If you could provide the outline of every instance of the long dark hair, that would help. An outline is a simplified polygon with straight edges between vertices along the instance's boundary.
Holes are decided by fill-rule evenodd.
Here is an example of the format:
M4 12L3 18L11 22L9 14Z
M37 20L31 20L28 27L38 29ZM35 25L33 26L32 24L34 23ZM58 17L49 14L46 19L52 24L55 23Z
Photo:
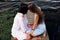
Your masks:
M42 23L43 19L44 19L44 15L42 11L41 12L41 8L39 8L36 4L31 2L32 3L27 4L29 5L28 8L31 12L36 13L37 13L39 17L38 24Z
M25 3L21 3L19 7L18 12L23 13L21 14L26 14L28 10L28 5Z

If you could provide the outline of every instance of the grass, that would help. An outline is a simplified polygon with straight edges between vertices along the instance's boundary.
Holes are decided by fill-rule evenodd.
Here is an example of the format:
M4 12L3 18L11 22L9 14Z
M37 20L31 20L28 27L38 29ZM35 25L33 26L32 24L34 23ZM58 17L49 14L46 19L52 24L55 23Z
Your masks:
M3 40L11 40L11 29L13 21L13 17L12 17L8 15L15 14L16 13L15 9L14 11L8 11L0 12L0 39ZM8 19L8 17L9 17L9 18Z

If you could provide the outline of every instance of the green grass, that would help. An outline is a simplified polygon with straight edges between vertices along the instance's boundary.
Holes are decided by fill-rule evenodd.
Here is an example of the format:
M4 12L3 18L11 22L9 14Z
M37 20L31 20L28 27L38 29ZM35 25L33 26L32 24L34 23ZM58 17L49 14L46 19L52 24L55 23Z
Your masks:
M16 14L16 10L13 11L9 10L8 11L0 12L0 39L3 40L11 40L11 29L13 21L13 18L15 18L9 15L13 14Z

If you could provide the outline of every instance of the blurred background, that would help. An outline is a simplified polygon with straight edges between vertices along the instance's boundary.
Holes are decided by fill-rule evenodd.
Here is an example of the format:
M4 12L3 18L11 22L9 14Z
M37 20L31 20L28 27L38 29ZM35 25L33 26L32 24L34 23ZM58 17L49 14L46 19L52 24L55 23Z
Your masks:
M59 29L60 31L60 18L59 20L60 16L60 0L0 0L0 40L11 40L12 36L11 35L11 28L13 23L13 19L16 14L18 10L18 7L22 1L26 3L30 2L31 1L35 2L40 8L41 6L41 8L45 15L46 28L56 27L57 30L55 31L58 33L60 32ZM33 14L28 14L29 23L31 23L32 25L33 21L33 15L35 14L31 13ZM42 36L42 40L46 40L45 39L48 40L48 37L44 39L43 37ZM47 28L47 30L48 30L48 29ZM53 31L53 30L52 29L52 31ZM34 38L34 40L35 40L35 39ZM58 35L58 34L57 34L57 35Z
M10 1L27 1L25 2L32 1L60 1L60 0L0 0L1 1L5 1L3 2Z

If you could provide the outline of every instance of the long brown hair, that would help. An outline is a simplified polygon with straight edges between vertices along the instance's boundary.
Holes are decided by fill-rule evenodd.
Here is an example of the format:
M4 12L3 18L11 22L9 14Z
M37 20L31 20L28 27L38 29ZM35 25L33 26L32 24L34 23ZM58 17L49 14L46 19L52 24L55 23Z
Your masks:
M31 12L36 13L37 13L39 17L38 24L42 23L42 22L44 18L44 16L43 12L42 12L40 7L38 7L35 3L31 2L30 4L29 2L28 8Z

